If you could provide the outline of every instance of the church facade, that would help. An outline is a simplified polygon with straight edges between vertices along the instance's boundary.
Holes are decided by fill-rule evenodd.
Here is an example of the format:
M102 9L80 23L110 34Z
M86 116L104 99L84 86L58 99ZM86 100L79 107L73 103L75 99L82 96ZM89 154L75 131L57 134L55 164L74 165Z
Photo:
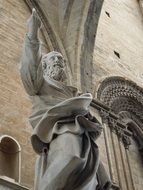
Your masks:
M143 103L143 66L142 62L143 58L143 1L141 0L76 0L34 0L0 0L0 53L1 57L0 64L0 95L1 93L0 106L0 189L18 189L27 190L32 188L34 183L34 168L36 155L32 149L30 139L32 129L28 121L31 109L31 103L23 88L19 75L19 65L23 41L24 36L26 32L26 21L29 17L31 13L31 8L35 8L43 24L41 31L40 37L42 41L42 51L46 53L53 50L61 52L66 60L67 66L66 70L69 84L78 88L79 92L90 92L94 98L91 104L91 111L93 115L97 117L104 127L102 134L97 141L100 151L100 157L112 181L112 189L117 190L141 190L143 185Z

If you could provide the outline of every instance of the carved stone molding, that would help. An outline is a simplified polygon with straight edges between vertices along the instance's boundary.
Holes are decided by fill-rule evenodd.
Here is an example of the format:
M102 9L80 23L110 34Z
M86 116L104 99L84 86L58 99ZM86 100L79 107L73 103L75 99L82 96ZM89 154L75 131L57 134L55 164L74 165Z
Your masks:
M101 109L100 111L100 115L102 119L102 122L107 124L108 122L109 116L109 112L105 112L107 111Z
M111 110L114 113L119 116L118 120L126 126L125 131L129 132L129 131L133 134L132 137L137 141L139 146L139 150L143 150L143 113L143 89L135 84L134 82L126 80L121 77L110 77L112 78L105 79L101 84L98 90L97 95L98 99L106 104ZM112 130L114 131L116 130L117 135L118 133L119 138L122 138L122 141L127 149L130 144L130 139L128 135L122 135L122 131L111 119L109 122L109 126L112 126Z
M135 83L126 80L120 77L111 77L109 78L104 80L101 84L99 88L97 93L97 97L100 101L104 102L107 106L109 106L112 111L116 114L118 114L123 111L126 111L137 117L142 123L143 121L143 89L135 84Z
M130 144L131 146L131 141L130 137L133 136L131 135L133 134L128 131L127 130L126 125L122 126L123 127L119 126L119 121L114 119L110 117L108 119L109 121L108 126L111 128L112 132L116 133L119 139L124 145L127 150L129 147Z
M125 123L122 123L122 121L120 121L120 117L119 117L112 112L111 112L109 108L104 106L105 105L100 102L94 99L91 104L91 106L99 110L100 115L102 119L102 122L107 124L110 128L112 132L113 132L117 135L119 139L124 145L126 149L128 149L130 144L131 144L131 140L130 139L132 135L132 132L128 130L127 131L127 127Z
M97 98L103 102L110 107L116 98L121 97L127 97L133 100L135 100L142 105L143 105L143 89L135 84L134 82L123 79L125 78L119 77L111 77L106 79L101 83L101 84L98 90L97 94Z

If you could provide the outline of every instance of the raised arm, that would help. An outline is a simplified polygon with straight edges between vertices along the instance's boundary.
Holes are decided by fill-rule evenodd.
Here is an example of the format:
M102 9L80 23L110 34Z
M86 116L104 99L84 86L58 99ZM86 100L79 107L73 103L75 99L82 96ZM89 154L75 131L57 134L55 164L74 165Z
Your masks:
M35 10L35 9L32 10L32 14L30 17L27 22L27 26L28 30L25 36L24 44L22 54L20 66L20 73L23 84L27 93L32 96L37 94L39 89L41 86L43 79L42 67L41 60L42 55L41 54L41 46L39 38L39 31L41 27L41 22Z
M34 40L38 40L39 30L41 27L41 21L38 16L35 9L33 7L32 12L32 14L28 20L27 21L27 26L28 30L27 34L30 39Z

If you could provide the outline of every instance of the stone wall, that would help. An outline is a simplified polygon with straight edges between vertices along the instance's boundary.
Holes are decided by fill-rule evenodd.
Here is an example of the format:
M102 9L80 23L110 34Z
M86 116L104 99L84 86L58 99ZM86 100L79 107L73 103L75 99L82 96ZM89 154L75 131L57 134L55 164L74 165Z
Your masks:
M143 76L143 66L142 62L143 58L143 17L139 3L137 0L116 0L118 1L110 0L104 0L98 27L96 39L95 44L93 60L94 61L93 82L94 90L96 93L98 86L103 80L108 77L113 76L121 76L132 81L136 82L139 86L143 87L143 82L142 84Z

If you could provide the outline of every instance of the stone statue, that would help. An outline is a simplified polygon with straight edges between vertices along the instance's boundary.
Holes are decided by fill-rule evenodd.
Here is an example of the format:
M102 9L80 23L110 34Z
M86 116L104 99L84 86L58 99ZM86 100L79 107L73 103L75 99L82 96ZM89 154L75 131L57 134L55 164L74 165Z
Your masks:
M23 84L33 104L32 115L28 118L33 128L33 133L31 139L33 148L38 155L35 173L35 190L85 190L108 189L110 183L99 160L99 151L95 141L101 133L102 128L99 122L89 112L89 106L92 100L92 95L89 93L78 95L77 89L71 86L66 85L65 81L66 81L65 65L62 54L54 51L42 56L41 51L41 47L38 35L41 26L41 22L35 10L33 9L32 14L28 21L28 31L25 38L20 68L20 73Z

